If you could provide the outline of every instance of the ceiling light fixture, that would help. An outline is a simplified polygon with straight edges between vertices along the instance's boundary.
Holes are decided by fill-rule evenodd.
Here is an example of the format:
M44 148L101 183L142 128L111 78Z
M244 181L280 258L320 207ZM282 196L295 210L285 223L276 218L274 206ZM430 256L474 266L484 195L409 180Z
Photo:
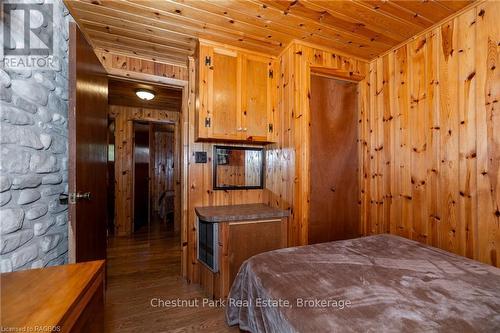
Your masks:
M148 101L153 99L155 97L155 93L153 91L145 89L138 89L137 91L136 89L136 94L140 99Z

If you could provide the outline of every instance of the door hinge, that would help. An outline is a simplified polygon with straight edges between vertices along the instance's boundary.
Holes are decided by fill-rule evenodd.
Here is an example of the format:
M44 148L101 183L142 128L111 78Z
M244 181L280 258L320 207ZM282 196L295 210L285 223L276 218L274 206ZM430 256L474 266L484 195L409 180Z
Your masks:
M210 56L206 56L205 59L205 64L206 66L210 66L211 64L211 58Z
M269 78L273 78L273 70L269 70Z
M269 130L269 133L273 133L273 124L271 123L269 123L269 128L268 126Z
M211 127L211 118L207 117L205 119L205 127Z

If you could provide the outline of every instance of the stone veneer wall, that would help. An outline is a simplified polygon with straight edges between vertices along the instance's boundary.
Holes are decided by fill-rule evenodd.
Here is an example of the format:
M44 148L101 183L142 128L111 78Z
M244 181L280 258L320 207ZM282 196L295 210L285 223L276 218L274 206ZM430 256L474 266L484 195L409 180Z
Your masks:
M67 222L68 224L67 206L59 204L58 197L60 193L67 192L67 153L68 69L68 23L71 18L61 0L50 1L54 6L54 15L58 15L58 26L54 26L54 55L60 59L56 70L14 70L0 69L0 114L1 118L0 133L0 232L0 270L4 272L62 264L67 263L68 241Z

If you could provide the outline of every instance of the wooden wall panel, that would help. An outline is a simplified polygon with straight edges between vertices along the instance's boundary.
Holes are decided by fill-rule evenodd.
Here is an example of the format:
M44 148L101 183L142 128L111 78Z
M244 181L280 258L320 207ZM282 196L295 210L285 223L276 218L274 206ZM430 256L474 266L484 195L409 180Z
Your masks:
M175 211L173 201L175 191L174 182L174 170L179 167L177 161L175 161L175 139L174 126L168 126L156 124L151 124L151 145L151 149L150 154L152 158L151 169L151 212L157 215L161 213L160 199L162 200L165 210L164 214Z
M291 211L288 232L289 245L306 244L308 239L309 161L308 141L309 121L309 76L311 67L324 68L326 72L342 76L346 79L366 76L359 84L359 137L361 230L364 235L387 232L418 240L449 251L459 253L499 266L500 234L499 124L498 113L499 83L498 56L499 28L494 22L500 11L498 2L485 2L370 63L299 42L291 44L281 53L276 64L276 104L273 134L277 143L266 146L265 190L235 191L212 191L212 143L195 143L195 85L197 77L195 60L190 59L189 70L181 70L181 77L189 83L182 98L188 112L180 114L182 126L182 165L186 176L182 185L186 196L182 202L184 221L181 230L183 265L181 273L194 283L208 278L196 261L196 232L194 206L262 202ZM207 151L209 164L194 164L195 151ZM116 168L117 174L124 172L122 188L125 194L129 190L124 186L127 175L127 164ZM116 147L126 154L128 145L117 138ZM127 119L120 118L121 125L122 136L127 135ZM130 216L124 201L118 211L126 217ZM153 81L168 76L154 72ZM117 56L114 67L122 60Z
M477 163L476 169L477 189L477 242L474 257L482 261L500 266L499 254L500 250L500 115L499 111L500 85L500 43L500 27L498 23L498 18L500 14L500 2L487 2L477 7L476 16L476 43L477 47L475 63L476 97L476 119L477 143L476 147Z
M295 42L286 49L278 59L279 63L277 86L277 119L275 133L278 143L267 146L266 167L266 185L264 201L273 206L290 210L288 235L289 245L302 245L308 243L309 206L310 196L310 173L309 169L310 153L309 144L310 138L310 112L309 108L310 86L310 74L311 68L324 74L345 79L352 80L356 77L364 77L368 70L368 64L360 60L339 55L332 51L319 48L314 48L307 44ZM361 115L366 113L367 97L365 80L359 84L358 95L359 104L357 117L359 128L361 128ZM358 158L363 158L361 153Z
M363 167L362 207L369 207L362 219L367 234L390 232L500 267L498 256L500 249L500 138L500 120L498 114L498 100L500 93L499 55L500 29L495 19L500 13L500 2L484 2L445 23L410 41L401 47L371 62L368 86L370 90L370 109L366 119L363 113L360 120L370 129L361 131L360 143L364 146Z
M238 204L251 203L259 203L263 202L263 189L252 190L213 190L213 182L212 178L213 172L212 163L214 143L195 142L197 126L195 112L199 112L206 104L206 98L198 95L199 101L198 109L194 106L197 75L203 75L204 74L195 72L199 66L192 60L189 66L190 70L189 85L190 103L184 124L184 129L187 136L186 141L185 152L187 159L186 164L188 177L186 185L187 189L188 201L185 213L187 218L186 223L185 238L183 238L183 255L186 259L185 275L192 283L199 283L204 280L204 286L213 283L213 274L202 266L197 263L196 255L197 251L196 236L197 236L195 207L201 206ZM208 162L204 164L195 163L195 151L207 152Z
M110 74L128 77L132 78L143 79L147 81L159 81L154 77L159 78L169 79L173 82L180 80L186 82L189 78L188 68L185 66L169 64L150 60L135 58L121 54L110 52L103 49L94 49L94 51L108 73Z

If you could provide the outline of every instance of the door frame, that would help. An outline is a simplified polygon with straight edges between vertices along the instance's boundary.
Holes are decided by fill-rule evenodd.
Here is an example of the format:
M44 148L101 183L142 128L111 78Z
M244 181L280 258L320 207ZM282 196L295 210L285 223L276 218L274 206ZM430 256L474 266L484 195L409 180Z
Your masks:
M131 81L137 81L179 89L182 91L182 100L179 120L178 121L178 130L180 141L179 149L180 167L180 180L181 184L180 189L180 228L181 234L180 243L182 251L181 258L181 275L187 278L187 268L188 250L187 246L188 238L187 224L188 212L188 164L189 128L194 125L189 123L189 114L194 112L195 104L195 61L193 57L188 57L188 67L189 77L188 81L130 71L126 70L113 69L103 66L108 74L108 78L114 78ZM74 263L74 250L70 246L69 253L70 263ZM68 234L70 244L75 241L73 233Z
M133 124L138 123L147 124L149 127L149 149L155 148L151 146L151 139L154 134L151 129L152 125L156 124L159 125L172 125L174 129L173 157L174 163L174 225L174 231L176 232L180 230L175 228L176 223L178 223L180 227L182 220L182 212L180 199L181 197L182 188L176 186L176 182L181 180L180 166L181 156L181 148L180 143L181 139L180 124L180 118L176 121L135 118L131 120ZM132 194L133 216L131 229L133 233L135 229L134 221L135 219L135 181L136 177L135 172L136 168L135 159L135 131L133 131L132 138L132 172L133 170L132 179ZM149 156L148 181L148 231L150 226L152 213L151 197L152 195L152 169L151 152Z
M311 81L311 75L321 76L341 81L355 83L357 87L357 114L358 120L362 119L363 99L365 92L365 87L362 83L366 76L348 71L332 67L324 66L317 66L307 62L305 67L306 91L310 91ZM300 167L307 171L302 173L302 181L309 197L310 190L311 178L310 166L311 160L311 152L309 148L311 140L311 126L305 128L306 133L307 147L305 150L304 162ZM302 222L306 226L305 239L300 238L302 246L308 244L309 234L310 203L307 199L303 202L298 202L297 205L302 207ZM360 168L363 164L363 149L359 142L361 130L358 125L357 133L358 141L358 165ZM306 114L306 123L310 123L310 118L311 112L309 99L305 99ZM359 225L358 229L360 234L364 234L364 227L362 221L363 207L360 207L360 212ZM361 190L362 178L362 172L358 172L358 185Z

